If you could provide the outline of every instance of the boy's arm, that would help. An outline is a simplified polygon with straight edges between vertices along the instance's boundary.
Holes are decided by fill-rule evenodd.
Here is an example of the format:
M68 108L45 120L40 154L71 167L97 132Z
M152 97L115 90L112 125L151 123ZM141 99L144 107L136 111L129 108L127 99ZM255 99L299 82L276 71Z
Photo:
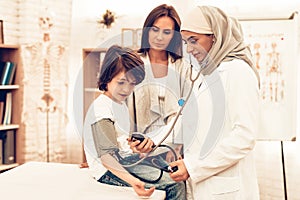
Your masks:
M155 187L151 187L150 189L145 189L145 183L134 177L125 169L124 168L111 154L103 154L105 155L101 156L101 160L104 166L115 175L121 179L125 181L131 185L135 191L139 196L151 196L155 189Z
M117 133L115 131L113 121L110 119L103 119L92 124L92 131L95 145L98 155L101 159L103 166L105 167L115 175L130 184L134 189L136 193L140 196L150 196L154 191L154 187L148 190L144 189L145 183L134 177L120 164L114 156L115 152L118 151Z

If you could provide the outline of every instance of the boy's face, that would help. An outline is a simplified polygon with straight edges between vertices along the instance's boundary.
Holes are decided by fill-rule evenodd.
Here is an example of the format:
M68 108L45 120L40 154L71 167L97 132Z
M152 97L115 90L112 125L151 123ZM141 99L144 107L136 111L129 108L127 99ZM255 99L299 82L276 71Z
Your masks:
M126 74L125 72L121 72L115 76L107 85L107 91L104 93L114 101L118 103L120 103L126 99L132 92L133 91L136 84L135 78L128 73Z

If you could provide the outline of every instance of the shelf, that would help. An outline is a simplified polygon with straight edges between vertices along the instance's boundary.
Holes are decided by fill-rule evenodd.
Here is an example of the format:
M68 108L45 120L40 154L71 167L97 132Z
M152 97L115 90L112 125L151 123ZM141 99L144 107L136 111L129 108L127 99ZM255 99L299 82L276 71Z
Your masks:
M14 163L12 164L0 164L0 172L3 171L11 169L20 165L18 163Z
M25 139L23 135L17 133L23 133L23 126L19 125L21 124L22 109L24 101L23 96L23 85L22 80L24 79L24 75L23 68L21 60L21 50L20 45L12 44L0 44L0 61L5 62L13 62L17 65L16 70L14 76L14 84L10 85L0 85L0 93L1 101L4 102L3 112L3 120L5 116L7 94L12 93L11 106L11 112L10 114L12 123L8 124L0 124L1 137L1 141L3 134L7 134L7 132L14 132L14 137L8 142L6 147L10 149L10 150L5 150L2 142L2 158L6 155L9 157L12 156L15 158L14 162L19 164L0 164L0 171L5 171L25 162L24 148L25 144ZM7 151L6 154L5 153L4 151Z
M83 48L83 52L87 53L92 52L99 52L97 53L101 52L105 53L107 50L107 48Z
M13 124L3 125L4 124L0 125L0 131L5 130L18 129L19 127L19 125L17 124Z
M101 93L98 88L85 88L84 91L87 92L96 92L99 93L97 92Z
M17 49L20 47L18 45L14 45L4 44L0 44L0 48L4 49L2 48L11 49Z
M0 90L6 90L19 89L19 85L0 85Z
M99 79L100 69L104 58L107 51L107 48L84 48L82 49L83 63L83 113L83 120L84 120L86 113L89 108L90 105L102 92L98 89L97 84ZM86 162L85 155L83 152L83 162Z
M89 106L97 96L101 93L97 87L97 81L98 83L100 69L107 50L107 48L83 48L83 88L84 95L83 100L84 104L83 109L83 117L84 117L87 111Z

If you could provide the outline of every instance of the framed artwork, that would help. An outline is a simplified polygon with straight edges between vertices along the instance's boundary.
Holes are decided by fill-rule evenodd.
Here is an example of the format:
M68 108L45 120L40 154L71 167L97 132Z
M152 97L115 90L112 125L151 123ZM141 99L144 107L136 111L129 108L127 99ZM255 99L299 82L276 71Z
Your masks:
M125 47L133 48L134 49L138 49L140 45L141 41L142 29L140 28L122 28L121 45Z
M3 20L0 20L0 44L4 44L4 40L3 29Z
M244 34L246 43L248 43L251 49L256 67L260 76L260 105L261 113L260 118L259 131L257 135L259 140L282 140L292 141L296 139L297 127L297 111L300 107L297 103L297 96L299 88L297 87L299 78L297 69L299 64L297 52L297 24L294 16L294 18L289 19L267 20L240 20Z
M140 47L141 41L143 30L144 29L140 28L136 30L136 37L137 41L136 42L138 47Z

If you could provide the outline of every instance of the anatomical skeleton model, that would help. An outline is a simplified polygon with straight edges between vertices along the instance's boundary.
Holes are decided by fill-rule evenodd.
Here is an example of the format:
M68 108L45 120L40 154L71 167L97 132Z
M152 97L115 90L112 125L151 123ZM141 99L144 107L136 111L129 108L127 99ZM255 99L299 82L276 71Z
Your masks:
M43 16L39 18L39 25L43 35L42 42L38 42L33 44L22 45L22 54L24 69L24 106L24 125L28 144L25 145L27 151L37 153L27 153L27 160L38 160L45 161L58 162L62 161L65 157L65 153L66 143L65 139L67 115L66 116L68 83L68 66L64 58L65 47L62 45L58 45L51 41L50 30L53 24L50 16Z

